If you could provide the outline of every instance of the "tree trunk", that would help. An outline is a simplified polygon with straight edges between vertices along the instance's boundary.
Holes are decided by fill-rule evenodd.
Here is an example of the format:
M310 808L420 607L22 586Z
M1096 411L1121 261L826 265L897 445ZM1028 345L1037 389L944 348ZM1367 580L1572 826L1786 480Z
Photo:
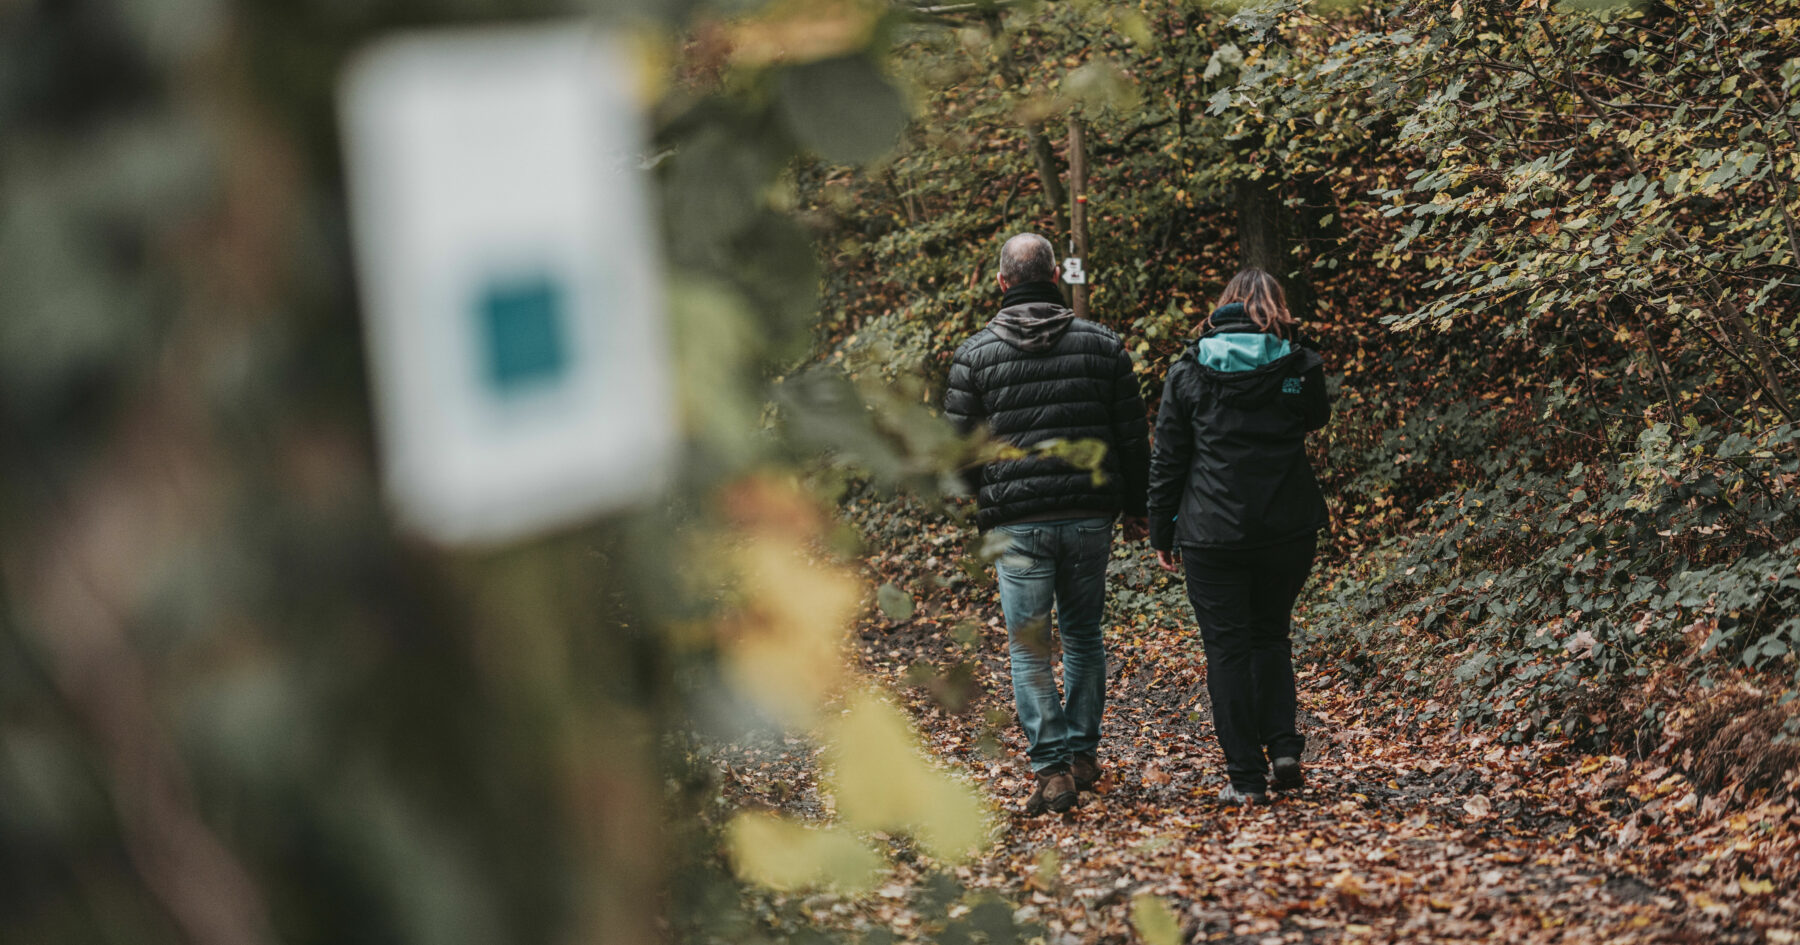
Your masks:
M1281 217L1284 210L1272 176L1266 175L1253 180L1244 176L1235 182L1241 265L1281 275L1288 266L1288 255Z
M1061 229L1061 214L1067 195L1056 167L1054 152L1041 123L1031 123L1026 130L1029 145L1043 189L1045 208L1057 216L1057 226Z
M1283 202L1278 180L1274 175L1266 173L1258 178L1240 177L1235 183L1241 264L1247 268L1257 268L1276 276L1284 288L1290 312L1304 322L1312 316L1314 305L1314 294L1308 278L1296 268L1289 246L1289 213Z
M1068 198L1056 163L1054 150L1040 120L1026 123L1025 129L1028 145L1042 187L1045 208L1056 217L1056 229L1063 229L1061 211ZM1009 45L1001 48L998 57L998 68L1003 82L1008 86L1020 85L1020 78ZM991 9L983 14L982 18L991 42L1000 43L1005 38L999 9Z
M1764 339L1747 321L1727 291L1715 281L1711 286L1714 303L1721 319L1740 347L1746 349L1754 358L1760 376L1757 380L1775 408L1786 420L1793 421L1796 417L1788 401L1786 390L1779 371Z

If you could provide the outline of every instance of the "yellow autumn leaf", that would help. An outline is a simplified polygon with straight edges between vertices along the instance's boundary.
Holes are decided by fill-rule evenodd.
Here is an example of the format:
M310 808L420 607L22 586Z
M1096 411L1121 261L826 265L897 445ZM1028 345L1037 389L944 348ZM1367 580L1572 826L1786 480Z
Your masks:
M828 885L847 892L863 891L872 887L884 863L879 856L849 832L836 827L809 827L774 815L741 813L731 821L726 830L727 850L736 871L744 878L781 891Z
M904 714L866 691L853 697L843 715L830 726L828 755L835 773L832 790L845 823L859 830L910 832L932 856L949 861L961 860L984 843L988 830L987 812L972 789L926 762Z
M1739 887L1746 895L1762 895L1772 893L1774 889L1773 883L1768 880L1753 880L1746 877L1739 877L1738 882Z
M737 689L775 716L797 725L809 722L821 701L838 687L846 670L841 646L860 601L860 586L844 572L809 563L798 540L787 536L767 535L751 539L732 557L744 592L744 607L724 628L726 673Z
M1147 893L1142 893L1134 897L1131 909L1131 922L1146 945L1179 945L1183 940L1178 920L1162 897Z
M880 5L866 0L785 0L771 5L758 16L735 24L729 31L732 60L738 65L755 67L777 63L803 63L854 52L868 45L885 10Z

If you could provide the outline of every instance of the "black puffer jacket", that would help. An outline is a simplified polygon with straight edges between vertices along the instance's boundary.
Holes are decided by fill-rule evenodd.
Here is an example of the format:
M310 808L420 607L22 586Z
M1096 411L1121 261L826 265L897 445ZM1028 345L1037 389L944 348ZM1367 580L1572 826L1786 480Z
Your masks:
M983 531L1008 522L1055 517L1059 512L1080 515L1145 515L1149 451L1147 415L1130 358L1116 334L1100 325L1072 317L1053 283L1027 283L1007 291L1000 314L958 348L951 365L943 407L954 426L965 434L985 423L996 439L1021 447L1031 447L1051 439L1098 439L1106 444L1101 479L1059 458L1033 457L991 462L967 473L977 500L977 525Z
M1209 330L1170 368L1157 420L1149 490L1150 540L1153 548L1170 551L1174 545L1233 549L1252 548L1298 538L1328 526L1328 512L1305 451L1304 435L1325 425L1331 412L1320 356L1313 348L1260 332L1238 303L1216 310Z

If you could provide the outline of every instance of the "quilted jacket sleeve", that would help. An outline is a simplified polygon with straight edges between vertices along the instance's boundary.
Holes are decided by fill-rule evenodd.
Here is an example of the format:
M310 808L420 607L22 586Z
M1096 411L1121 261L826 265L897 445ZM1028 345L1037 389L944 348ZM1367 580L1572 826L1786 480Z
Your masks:
M950 368L943 404L946 417L959 435L968 436L987 419L982 396L977 386L974 373L968 357L969 346L965 345L957 351ZM976 464L965 467L960 473L970 496L978 495L981 479L981 466Z
M1112 409L1113 441L1122 482L1121 500L1124 514L1133 518L1147 515L1147 493L1150 451L1146 410L1130 354L1121 347L1118 354Z
M943 406L945 414L958 433L965 436L972 432L984 418L982 399L976 386L973 372L967 356L967 346L957 351L950 368Z

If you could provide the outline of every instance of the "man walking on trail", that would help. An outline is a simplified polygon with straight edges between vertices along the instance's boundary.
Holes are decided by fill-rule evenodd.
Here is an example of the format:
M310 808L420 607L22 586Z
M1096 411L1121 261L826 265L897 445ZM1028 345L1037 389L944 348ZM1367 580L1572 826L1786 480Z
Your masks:
M1035 787L1024 808L1028 814L1071 809L1100 778L1098 750L1105 699L1106 658L1101 635L1114 518L1123 512L1127 540L1147 535L1148 422L1132 361L1116 334L1102 326L1073 316L1059 292L1054 247L1041 235L1026 233L1011 237L1002 248L997 282L1004 293L999 313L956 351L949 374L944 411L958 430L966 434L984 424L996 440L1027 450L1051 440L1099 440L1106 446L1100 474L1042 453L992 461L965 472L977 501L977 527L1007 535L1011 546L996 564L1000 601L1007 627L1015 707L1029 741ZM1049 628L1053 609L1062 641L1063 693L1059 696L1052 666Z

